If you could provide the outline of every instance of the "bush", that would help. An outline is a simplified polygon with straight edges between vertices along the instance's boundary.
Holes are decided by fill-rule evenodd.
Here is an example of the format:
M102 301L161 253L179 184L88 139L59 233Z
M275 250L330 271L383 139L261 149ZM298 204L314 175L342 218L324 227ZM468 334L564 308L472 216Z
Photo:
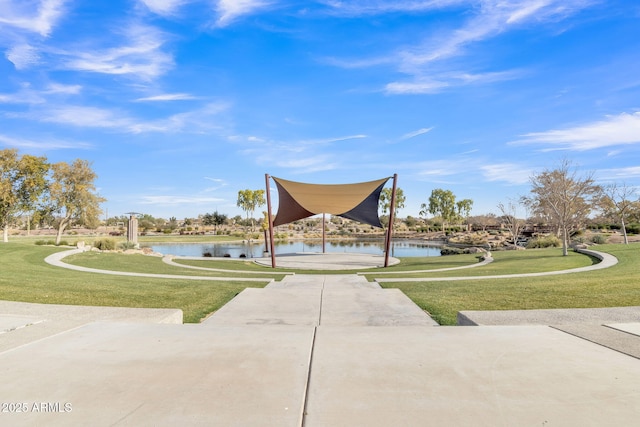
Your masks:
M122 242L117 246L121 249L124 250L131 249L135 249L136 245L135 243L128 241L124 242Z
M115 250L116 246L116 242L114 239L110 239L106 238L108 239L99 239L94 242L93 245L96 249L103 250Z
M443 247L440 252L442 256L450 255L454 255L465 254L464 249L452 247Z
M628 234L640 234L640 224L638 223L633 223L626 226L626 230Z
M561 240L557 236L553 235L549 235L547 236L543 236L531 239L527 244L526 248L528 249L539 248L560 247L562 244Z
M69 242L65 240L61 240L59 244L56 246L69 246Z
M607 238L606 236L601 234L596 234L598 235L594 235L591 237L591 241L596 244L604 244L607 242Z

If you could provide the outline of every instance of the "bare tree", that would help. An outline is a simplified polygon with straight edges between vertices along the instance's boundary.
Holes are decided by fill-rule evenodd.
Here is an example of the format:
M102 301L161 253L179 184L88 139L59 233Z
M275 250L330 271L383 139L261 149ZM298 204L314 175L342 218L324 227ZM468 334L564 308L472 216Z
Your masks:
M516 245L518 236L519 236L521 229L524 225L524 222L517 217L517 211L518 203L509 200L506 206L502 203L499 203L497 206L502 214L502 218L506 224L507 228L511 234L513 240L513 244Z
M595 184L592 172L581 177L565 158L557 169L544 171L531 177L532 188L530 197L524 197L523 200L532 213L547 217L557 226L563 245L563 256L568 255L568 245L570 234L574 231L582 227L592 209L593 203L601 192L601 188Z
M630 198L636 195L635 190L624 183L620 185L614 183L604 188L602 197L600 200L600 207L606 215L611 215L617 218L620 222L624 240L624 244L628 244L628 239L626 229L626 224L625 220L630 214L637 202L630 200Z
M489 214L473 216L468 219L471 223L477 226L480 226L483 232L486 231L486 228L491 225L497 225L496 215L492 213L487 213Z

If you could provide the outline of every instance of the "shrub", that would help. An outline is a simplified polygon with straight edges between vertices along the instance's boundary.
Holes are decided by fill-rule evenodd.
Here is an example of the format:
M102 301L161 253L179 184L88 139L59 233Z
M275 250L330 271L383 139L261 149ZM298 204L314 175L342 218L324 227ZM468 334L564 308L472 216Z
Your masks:
M607 242L607 238L606 236L601 234L596 234L598 235L594 235L591 237L591 241L596 244L604 244Z
M124 250L131 249L135 249L136 245L135 243L128 241L124 242L122 242L117 246L121 249Z
M440 252L442 256L464 254L464 250L460 248L450 247L443 247Z
M69 246L69 242L65 240L61 240L57 246Z
M96 249L103 250L115 250L116 246L116 242L114 239L110 239L106 238L108 239L99 239L94 242L93 245Z
M626 226L626 230L628 234L640 234L640 224L638 223L631 223L633 224L629 224Z
M542 236L529 240L526 247L528 249L537 248L560 247L562 244L561 240L557 236L553 235L549 235L547 236Z

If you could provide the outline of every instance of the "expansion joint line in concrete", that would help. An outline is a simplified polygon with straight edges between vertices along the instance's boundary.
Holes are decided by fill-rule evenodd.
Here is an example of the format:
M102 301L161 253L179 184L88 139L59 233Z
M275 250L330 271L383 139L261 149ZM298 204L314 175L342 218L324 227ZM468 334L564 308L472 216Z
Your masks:
M306 421L308 399L310 387L311 376L315 345L317 330L318 326L314 326L313 333L309 355L307 373L306 383L304 393L302 407L302 411L299 425L302 427L305 427Z
M327 278L323 276L322 286L320 292L319 310L317 326L314 326L313 333L309 355L307 374L306 382L305 391L303 398L302 412L301 417L300 426L304 427L306 422L307 408L308 396L309 394L311 377L316 337L318 327L321 325L322 311L323 298L324 290Z
M320 292L319 311L318 316L318 320L317 325L319 326L321 325L323 302L324 291L326 280L326 276L323 276L322 286Z

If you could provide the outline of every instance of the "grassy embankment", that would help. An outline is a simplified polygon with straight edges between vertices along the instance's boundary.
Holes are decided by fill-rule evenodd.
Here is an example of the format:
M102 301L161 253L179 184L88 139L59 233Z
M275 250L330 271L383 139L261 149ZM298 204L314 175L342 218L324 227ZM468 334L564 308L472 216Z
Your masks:
M439 323L447 325L455 324L457 311L474 310L506 310L640 306L640 243L626 245L603 245L594 248L618 257L619 263L611 268L580 273L534 277L433 282L387 282L382 285L387 288L399 288L417 304L432 315ZM495 262L486 267L457 271L456 276L472 276L494 274L511 274L547 270L552 266L554 270L566 269L572 258L581 256L573 253L568 257L559 257L559 250L531 250L520 252L494 252ZM441 276L455 274L442 272L436 275Z
M0 299L30 302L66 304L165 308L181 308L184 312L186 322L196 322L223 305L244 288L264 286L272 277L279 281L284 270L278 269L267 275L254 273L272 270L247 262L210 260L180 261L187 264L215 269L236 270L231 273L216 271L192 270L166 265L157 257L108 253L86 253L67 258L65 262L102 269L170 274L208 276L263 277L265 282L199 281L107 275L79 272L50 266L43 262L45 257L61 248L35 245L28 239L0 245L2 272L0 276ZM455 324L456 312L464 310L490 310L627 306L640 304L640 244L597 246L598 250L611 253L620 260L619 264L609 269L590 272L534 278L515 278L435 282L407 282L385 283L384 287L398 287L442 324ZM372 272L369 277L383 277L380 272L398 272L398 277L461 276L473 276L559 270L589 265L594 261L589 257L573 253L568 257L561 257L559 249L494 252L495 261L487 266L448 272L435 272L407 273L413 270L429 270L467 265L478 262L474 255L422 258L404 258L400 265ZM296 271L300 273L327 273L329 272Z
M183 310L185 322L197 322L218 309L246 287L263 287L272 279L268 276L264 276L264 282L209 281L119 276L74 271L48 265L43 261L47 256L62 249L48 246L37 246L32 243L11 243L0 243L0 259L2 264L0 278L0 299L27 302L56 304L161 308L178 308ZM221 274L174 268L163 265L160 258L140 255L105 254L85 253L87 262L96 268L109 267L116 270L188 275L203 275L220 276Z

